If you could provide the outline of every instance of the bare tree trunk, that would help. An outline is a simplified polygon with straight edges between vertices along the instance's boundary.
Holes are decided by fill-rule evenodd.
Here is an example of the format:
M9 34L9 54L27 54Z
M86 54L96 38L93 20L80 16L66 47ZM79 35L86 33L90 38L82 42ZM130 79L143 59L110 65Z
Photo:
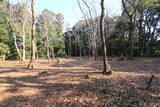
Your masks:
M26 37L25 33L25 29L26 19L24 19L22 31L23 33L23 53L22 60L24 61L26 57L25 50L25 35Z
M20 60L22 60L22 56L19 48L17 44L17 41L16 36L13 30L12 34L13 33L14 44L17 52Z
M79 49L79 55L81 58L82 54L82 46L80 38L80 36L78 37Z
M47 46L47 59L50 60L50 50Z
M47 46L46 48L47 50L46 54L48 55L46 55L48 60L50 60L50 54L49 43L49 39L47 34L46 38L47 36L47 42L46 40L47 44L46 42Z
M130 18L129 27L129 45L130 43L129 48L129 59L132 60L133 60L133 34L132 36L133 30L133 25L132 18Z
M31 0L31 4L32 18L32 27L31 31L32 39L32 50L31 57L30 61L28 65L28 70L30 68L34 68L35 57L36 49L36 42L35 29L35 0Z
M36 59L39 59L38 50L36 45L36 50L35 55ZM36 42L37 44L37 41Z
M96 60L97 58L97 50L96 37L96 32L93 32L93 45L92 56L93 60Z
M72 48L71 37L69 35L69 57L73 56L72 55Z
M150 56L151 49L151 45L150 40L147 40L145 46L146 47L145 54L146 57L150 57L151 55Z
M90 53L91 55L90 49L91 45L90 47L90 43L89 41L88 48L88 59L90 59Z
M49 41L48 28L48 24L46 24L45 28L46 28L45 32L46 40L45 39L46 43L46 59L50 60L50 52L49 45Z
M80 10L82 13L84 17L86 23L91 31L91 35L90 40L92 40L93 44L92 42L92 45L90 41L88 47L89 47L88 52L88 57L89 59L92 52L92 59L95 60L96 58L96 47L97 49L96 44L95 42L97 41L93 38L96 38L93 36L97 36L95 35L96 33L94 29L95 29L94 21L93 20L92 11L88 4L87 4L86 0L82 0L82 1L84 4L88 9L89 15L86 15L83 9L80 4L80 2L81 1L77 0L79 8L80 8ZM92 47L92 51L91 49Z
M76 36L77 35L73 35L75 36L75 55L77 58L78 54L78 40Z
M144 12L140 11L140 15L139 24L138 31L139 41L140 55L140 56L144 56L144 36L142 24L143 24L143 13Z
M52 57L52 59L55 59L54 53L54 49L51 49L50 47L50 52L52 53L50 53Z
M128 11L124 0L122 0L122 5L124 9L124 10L129 18L129 46L130 44L129 49L129 59L132 60L133 60L133 48L134 48L133 44L134 46L133 41L133 36L134 26L132 26L136 23L135 22L134 16L135 17L134 15L136 15L136 11L139 5L139 2L142 0L139 0L137 4L133 6L133 12L131 13L130 14L129 9ZM132 5L133 3L128 1L128 3Z
M83 40L82 42L81 38L81 34L83 33L80 32L78 39L80 52L80 58L82 55L83 48L82 50L83 46L82 48L83 43L82 45ZM79 29L82 30L82 28Z
M9 22L9 26L11 29L11 31L13 35L14 45L16 49L19 59L22 60L22 56L19 48L17 44L17 40L16 35L14 31L14 29L11 23L11 11L10 2L8 0L8 4L9 14L9 18L7 18L8 24Z
M104 67L103 65L104 69L103 67L103 73L108 75L112 74L112 72L109 63L108 65L107 57L106 42L106 40L104 34L104 21L105 11L104 4L104 0L101 0L101 10L100 25L100 33L102 42L103 54L103 61Z

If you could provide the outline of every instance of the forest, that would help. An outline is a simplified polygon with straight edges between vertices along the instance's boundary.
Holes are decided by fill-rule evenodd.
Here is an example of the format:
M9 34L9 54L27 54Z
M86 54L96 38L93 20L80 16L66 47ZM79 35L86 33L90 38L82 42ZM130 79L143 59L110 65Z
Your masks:
M0 96L0 107L84 107L160 107L160 0L114 0L120 2L122 13L119 15L110 15L113 10L109 9L105 4L110 0L75 0L80 13L81 17L73 26L69 26L69 22L65 28L66 21L66 17L64 13L59 13L48 8L44 9L38 13L36 11L36 4L40 0L15 0L14 2L11 0L0 0ZM53 6L57 4L53 1Z

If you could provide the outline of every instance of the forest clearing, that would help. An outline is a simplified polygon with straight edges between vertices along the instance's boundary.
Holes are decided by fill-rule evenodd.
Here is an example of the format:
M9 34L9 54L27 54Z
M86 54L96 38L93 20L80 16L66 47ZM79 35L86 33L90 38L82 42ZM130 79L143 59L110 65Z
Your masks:
M73 107L77 106L79 107L86 106L101 107L105 106L110 107L120 106L131 107L131 106L140 107L145 104L152 105L144 107L150 107L154 106L156 107L160 106L160 67L159 69L160 63L158 65L157 62L160 62L160 59L154 58L137 58L133 61L117 61L117 58L113 58L113 61L109 61L114 71L113 75L107 76L101 74L101 70L102 62L99 60L93 61L86 58L70 58L68 59L60 59L60 63L57 65L57 60L50 60L48 64L48 60L37 60L35 69L29 70L25 68L27 61L25 63L21 63L18 61L9 61L1 62L0 65L1 70L0 71L0 94L1 92L0 101L0 107L48 107L52 106L59 107ZM152 75L155 75L154 79L150 88L146 91L147 83Z
M0 0L0 107L160 107L160 0Z

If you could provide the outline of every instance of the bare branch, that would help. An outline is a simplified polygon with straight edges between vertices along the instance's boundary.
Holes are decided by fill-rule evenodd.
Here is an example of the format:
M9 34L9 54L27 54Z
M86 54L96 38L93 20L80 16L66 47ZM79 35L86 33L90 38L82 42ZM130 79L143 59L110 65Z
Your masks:
M83 15L88 26L90 26L89 21L88 21L84 12L82 8L79 0L77 0L78 4L79 7Z

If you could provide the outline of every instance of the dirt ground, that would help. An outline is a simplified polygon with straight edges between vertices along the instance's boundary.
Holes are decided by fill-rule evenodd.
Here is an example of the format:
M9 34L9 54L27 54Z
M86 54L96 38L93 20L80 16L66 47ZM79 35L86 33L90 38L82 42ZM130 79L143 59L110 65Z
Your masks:
M111 76L103 75L101 74L102 68L102 61L98 60L94 61L83 58L70 58L68 59L60 59L60 63L56 64L57 60L50 60L49 62L46 60L40 60L36 61L36 67L31 70L27 70L26 68L28 61L21 63L18 61L10 61L0 62L0 107L160 107L160 59L152 58L137 58L133 61L119 61L115 58L113 58L113 61L109 61L114 72ZM151 86L149 90L145 90L147 86L147 83L152 75L155 75Z

